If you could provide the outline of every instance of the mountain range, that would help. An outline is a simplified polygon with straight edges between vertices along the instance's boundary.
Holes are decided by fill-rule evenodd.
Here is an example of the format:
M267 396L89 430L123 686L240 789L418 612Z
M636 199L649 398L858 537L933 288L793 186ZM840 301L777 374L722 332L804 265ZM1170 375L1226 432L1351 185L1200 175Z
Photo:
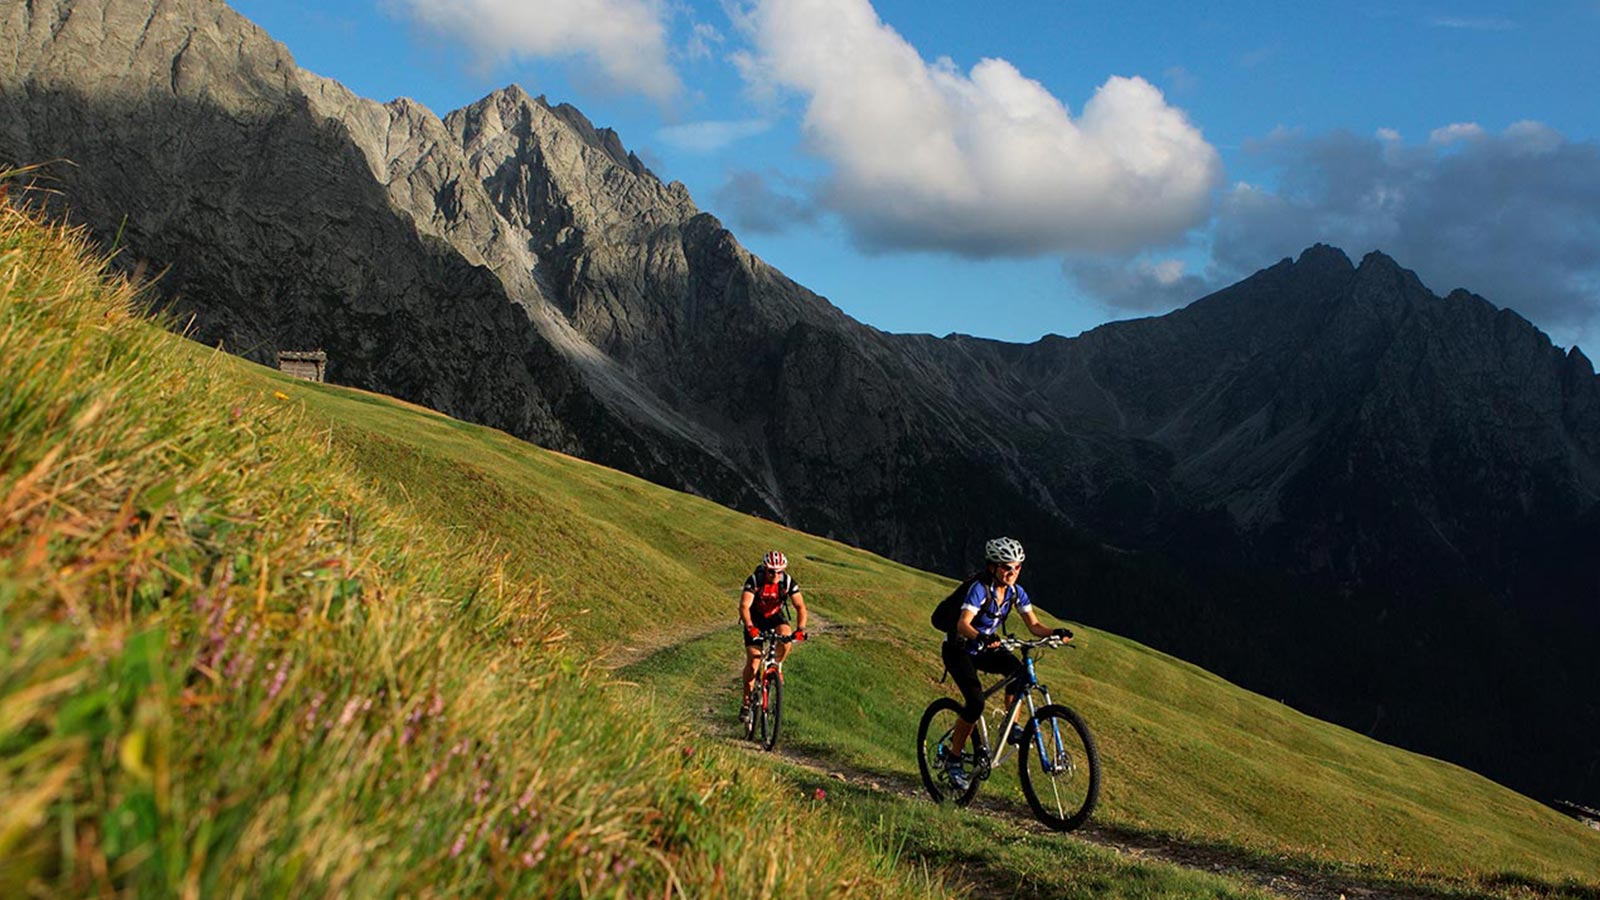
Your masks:
M409 99L375 103L297 67L286 49L222 3L209 0L31 0L0 5L0 163L42 166L30 198L98 235L128 272L159 273L153 288L194 339L267 363L281 350L325 349L329 381L380 391L927 569L963 575L984 538L1008 532L1029 545L1029 589L1052 610L1137 637L1315 714L1390 741L1455 760L1538 796L1600 801L1600 700L1600 379L1577 347L1564 352L1525 319L1463 289L1439 297L1393 259L1318 245L1173 313L1017 345L973 337L889 334L862 324L746 251L730 231L577 110L510 86L442 118Z

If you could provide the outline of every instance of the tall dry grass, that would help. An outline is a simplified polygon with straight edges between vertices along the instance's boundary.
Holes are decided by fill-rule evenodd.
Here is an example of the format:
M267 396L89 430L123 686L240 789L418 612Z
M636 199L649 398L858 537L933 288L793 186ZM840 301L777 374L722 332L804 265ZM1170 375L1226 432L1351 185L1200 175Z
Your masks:
M868 836L722 749L706 746L659 711L622 704L571 650L538 587L508 578L505 561L380 498L283 393L227 377L227 366L144 321L140 288L115 275L81 236L0 201L0 896L275 896L508 895L542 897L912 896L942 890L923 876L896 870L892 836Z

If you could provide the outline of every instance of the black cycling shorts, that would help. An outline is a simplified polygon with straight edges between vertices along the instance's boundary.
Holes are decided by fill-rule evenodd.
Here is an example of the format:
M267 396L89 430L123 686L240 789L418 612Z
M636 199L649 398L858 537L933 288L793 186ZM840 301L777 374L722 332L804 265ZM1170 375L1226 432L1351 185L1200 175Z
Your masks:
M751 621L758 630L766 630L775 629L781 624L786 624L788 620L781 609L771 617L763 617L756 615L752 612ZM758 638L753 638L749 636L748 632L743 630L743 624L741 620L740 624L745 646L759 646L762 641Z
M1000 648L982 650L975 654L967 653L967 640L955 639L945 641L941 648L943 660L964 701L961 718L972 724L982 715L984 705L983 689L978 671L1014 677L1024 668L1022 662L1010 651Z

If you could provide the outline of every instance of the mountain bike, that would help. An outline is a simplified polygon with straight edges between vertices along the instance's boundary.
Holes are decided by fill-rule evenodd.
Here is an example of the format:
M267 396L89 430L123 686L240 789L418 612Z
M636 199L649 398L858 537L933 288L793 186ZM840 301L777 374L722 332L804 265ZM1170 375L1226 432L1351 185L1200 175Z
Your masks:
M777 741L781 720L783 679L782 666L776 659L777 645L794 641L794 635L785 635L773 629L761 630L758 636L762 643L762 658L757 668L756 681L751 694L750 718L745 724L747 738L760 743L763 749L770 751Z
M959 758L969 780L964 788L953 782L947 768L956 757L949 748L963 703L948 697L933 701L922 716L917 735L917 757L923 783L935 803L950 798L960 807L970 803L980 785L1003 761L1011 742L1007 739L1026 705L1026 724L1017 750L1020 786L1036 818L1054 830L1071 831L1089 819L1098 799L1100 773L1097 746L1083 719L1072 709L1052 702L1047 687L1037 680L1032 653L1039 648L1064 646L1062 638L1053 636L1029 641L1006 637L999 644L1007 650L1022 649L1024 666L1014 679L1004 677L983 692L985 698L1015 682L1017 698L1006 711L997 733L1003 738L997 747L991 743L988 716L979 717ZM1035 704L1035 695L1042 697L1042 703Z

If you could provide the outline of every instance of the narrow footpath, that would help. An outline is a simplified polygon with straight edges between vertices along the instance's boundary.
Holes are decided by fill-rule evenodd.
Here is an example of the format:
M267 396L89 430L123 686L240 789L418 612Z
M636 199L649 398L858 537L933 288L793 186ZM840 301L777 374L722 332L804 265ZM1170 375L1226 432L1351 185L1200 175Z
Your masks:
M1431 889L1413 885L1396 884L1350 872L1314 872L1256 855L1224 847L1195 844L1098 824L1091 820L1085 827L1058 838L1083 842L1112 851L1132 861L1161 863L1228 878L1288 900L1468 900L1488 896L1465 891L1461 887ZM859 770L832 758L798 750L780 741L774 753L787 763L860 789L922 803L930 802L915 772L895 774ZM727 622L715 622L683 627L671 633L653 632L650 641L613 646L603 655L602 666L615 672L665 649L732 629ZM986 897L1030 897L1034 895L1018 887L1013 873L989 868L977 859L952 871L956 879L973 884ZM1036 821L1021 801L980 792L969 812L997 818L1039 835L1057 835ZM758 755L762 752L739 737L725 709L706 708L704 724L709 735ZM808 630L820 635L830 629L829 623L812 613Z

